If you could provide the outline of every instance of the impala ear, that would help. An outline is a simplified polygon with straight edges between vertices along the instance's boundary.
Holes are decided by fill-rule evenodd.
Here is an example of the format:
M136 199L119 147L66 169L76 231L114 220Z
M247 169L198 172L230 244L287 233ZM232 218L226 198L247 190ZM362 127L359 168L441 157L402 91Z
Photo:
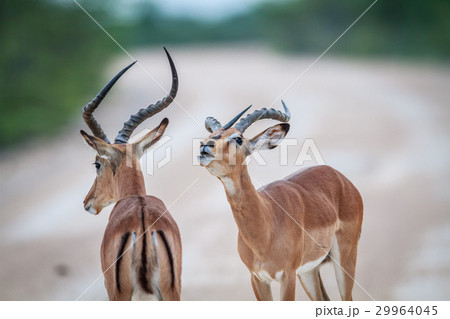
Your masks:
M288 123L280 123L282 124L277 124L267 129L256 136L250 140L250 145L249 149L250 153L257 149L272 149L278 146L282 141L285 137L289 130L290 126Z
M146 150L159 141L160 139L163 135L168 125L169 121L167 118L164 118L158 127L157 127L143 137L141 139L134 143L136 155L140 158Z
M96 148L94 144L91 139L94 139L95 137L88 135L85 131L81 130L80 129L80 133L82 136L87 145L94 149L95 151L96 149Z
M106 156L111 159L116 157L118 150L117 150L110 144L101 139L90 135L85 132L86 131L80 130L80 132L85 142L97 152L99 156Z

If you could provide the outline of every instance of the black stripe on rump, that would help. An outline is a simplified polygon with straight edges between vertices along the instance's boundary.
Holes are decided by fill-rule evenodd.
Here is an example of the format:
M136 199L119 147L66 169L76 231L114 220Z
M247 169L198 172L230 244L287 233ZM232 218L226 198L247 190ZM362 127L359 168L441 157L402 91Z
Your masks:
M124 255L124 250L127 242L130 235L130 232L126 232L128 233L123 234L121 240L117 256L116 261L117 259L116 266L116 274L115 272L116 284L117 289L120 293L120 282L119 278L120 266L123 253Z
M146 272L147 272L147 257L146 253L147 249L146 231L145 226L145 207L143 202L141 198L141 208L142 230L143 233L142 238L142 243L141 260L141 264L139 270L139 280L141 284L141 287L148 293L152 294L153 292L149 285Z

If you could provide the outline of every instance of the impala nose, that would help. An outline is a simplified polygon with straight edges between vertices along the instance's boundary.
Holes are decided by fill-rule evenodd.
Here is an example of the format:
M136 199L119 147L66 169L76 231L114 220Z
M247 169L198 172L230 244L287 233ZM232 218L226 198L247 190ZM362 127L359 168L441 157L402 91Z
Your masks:
M214 154L212 150L215 146L215 142L213 141L208 141L205 145L202 141L200 148L200 154L203 155L207 155L214 156Z
M91 206L93 205L89 203L85 203L84 208L86 211L94 215L98 214L97 213L97 210Z

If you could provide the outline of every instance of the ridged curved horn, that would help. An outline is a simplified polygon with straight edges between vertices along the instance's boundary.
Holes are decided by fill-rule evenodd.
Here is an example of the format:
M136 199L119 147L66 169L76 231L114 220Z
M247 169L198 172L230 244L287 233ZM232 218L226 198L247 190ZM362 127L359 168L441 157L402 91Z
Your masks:
M108 143L110 143L106 135L102 129L100 125L96 120L93 115L93 113L100 104L104 98L120 77L130 68L137 62L135 61L129 65L122 70L113 78L108 82L105 86L97 95L94 99L82 108L82 116L87 125L94 135L95 136L103 140Z
M212 117L207 117L205 121L205 128L211 133L212 133L220 129L222 129L222 127L219 121Z
M243 118L235 127L237 129L242 133L251 125L258 120L265 119L274 119L283 122L288 122L291 116L289 111L283 100L280 102L282 102L285 113L281 112L272 108L268 109L264 108L260 110L257 110Z
M250 105L236 116L230 121L225 125L222 127L221 123L219 121L212 117L207 117L205 121L205 128L211 133L212 133L220 129L226 130L229 129L243 114L253 105Z
M240 113L229 122L225 125L223 127L224 130L226 130L230 128L243 114L245 114L252 105L249 106Z
M124 123L122 130L120 130L115 140L115 144L122 144L126 143L137 126L147 119L151 117L164 109L169 106L174 99L177 93L178 87L178 77L176 68L174 63L169 53L164 46L164 49L170 64L172 76L172 85L171 89L169 93L166 97L159 101L154 104L152 104L146 108L140 109L137 114L132 115L128 121Z

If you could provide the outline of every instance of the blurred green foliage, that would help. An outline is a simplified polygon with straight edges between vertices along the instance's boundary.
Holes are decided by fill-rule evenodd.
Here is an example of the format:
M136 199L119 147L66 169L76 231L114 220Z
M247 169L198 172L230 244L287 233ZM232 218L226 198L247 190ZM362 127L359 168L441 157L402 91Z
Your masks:
M258 25L253 14L236 15L220 21L208 21L191 18L165 16L152 2L144 2L142 3L137 3L133 18L110 26L111 30L120 42L130 46L166 45L173 43L177 44L206 43L247 40L258 40Z
M333 52L357 55L387 55L405 57L435 58L439 59L448 58L450 53L450 0L379 0L333 48ZM290 1L267 3L258 7L251 14L256 16L262 33L265 40L283 50L317 52L322 51L330 45L374 0L292 0Z
M47 0L0 0L0 67L3 75L0 80L0 148L4 148L37 135L50 135L65 126L73 116L78 116L82 106L99 91L104 81L101 76L103 69L113 54L121 53L120 49L73 1ZM250 41L264 42L282 51L318 53L325 49L371 4L373 0L290 0L261 2L244 13L218 21L206 21L165 16L150 2L137 2L131 17L125 18L116 12L121 11L114 2L103 0L81 1L82 5L127 49L138 46L163 45L174 43L200 43ZM331 53L373 56L375 55L434 59L447 61L450 53L450 0L380 0L333 48Z
M146 45L174 43L241 41L259 41L273 46L282 51L319 53L326 49L371 4L373 0L273 0L261 2L246 12L221 21L209 22L185 19L170 19L159 14L157 8L150 3L142 3L133 20L128 21L126 34L118 32L121 40L129 45ZM337 53L372 56L376 55L419 58L428 58L440 60L448 59L450 52L450 0L379 0L355 26L334 46L332 52Z
M0 64L2 75L0 79L0 146L4 148L21 141L30 139L37 135L52 134L67 123L72 115L79 114L81 108L86 101L87 91L93 95L100 89L99 82L103 68L115 47L103 33L79 8L72 5L61 5L51 1L3 0L0 3L0 37L1 41Z

